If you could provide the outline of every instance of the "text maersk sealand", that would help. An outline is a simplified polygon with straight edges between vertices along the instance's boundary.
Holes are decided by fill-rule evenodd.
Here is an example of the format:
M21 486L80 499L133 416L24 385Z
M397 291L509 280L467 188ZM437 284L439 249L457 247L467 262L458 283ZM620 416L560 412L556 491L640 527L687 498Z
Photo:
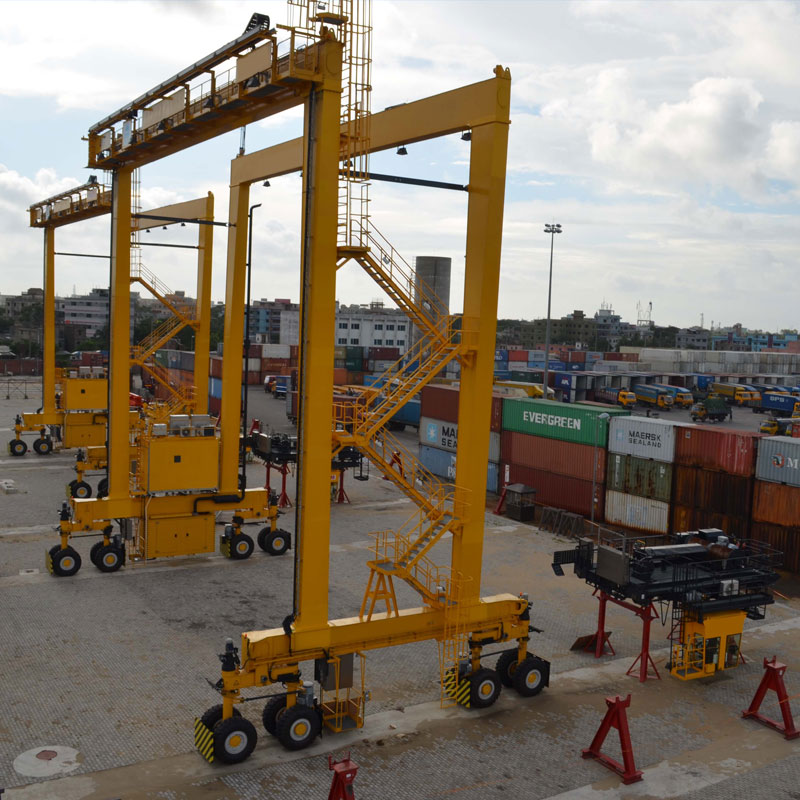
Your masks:
M581 420L576 418L571 418L552 414L548 414L525 410L523 413L523 421L532 423L573 429L577 430L581 430Z

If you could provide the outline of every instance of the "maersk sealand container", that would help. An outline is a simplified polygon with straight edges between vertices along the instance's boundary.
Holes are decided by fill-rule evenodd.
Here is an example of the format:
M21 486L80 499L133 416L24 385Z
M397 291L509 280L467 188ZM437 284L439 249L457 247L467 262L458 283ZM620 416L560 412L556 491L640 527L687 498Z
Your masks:
M630 411L623 409L592 408L585 406L566 404L542 399L520 398L505 398L503 402L503 430L507 430L585 444L606 447L608 439L608 418L600 418L603 413L612 416L630 416Z

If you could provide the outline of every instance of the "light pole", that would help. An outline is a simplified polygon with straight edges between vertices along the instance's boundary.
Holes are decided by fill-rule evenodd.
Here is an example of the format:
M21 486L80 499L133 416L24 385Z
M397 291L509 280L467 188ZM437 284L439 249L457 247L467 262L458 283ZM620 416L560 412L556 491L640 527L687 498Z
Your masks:
M559 224L545 224L544 232L551 235L551 245L548 290L547 317L546 324L545 349L545 360L543 378L543 398L547 400L548 394L549 366L549 353L551 329L551 297L552 281L553 251L554 235L562 233L562 226Z
M590 521L593 525L594 523L596 500L596 484L597 462L597 453L599 436L600 420L606 421L610 419L610 415L605 412L598 415L595 427L595 437L593 455L593 470L592 487L591 502Z

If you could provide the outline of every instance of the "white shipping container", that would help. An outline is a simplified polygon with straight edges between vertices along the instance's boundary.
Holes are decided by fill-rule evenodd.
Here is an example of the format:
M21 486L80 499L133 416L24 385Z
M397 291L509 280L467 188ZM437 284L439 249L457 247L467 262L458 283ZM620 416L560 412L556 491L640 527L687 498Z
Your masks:
M800 439L786 436L765 437L759 442L756 467L756 478L763 481L785 484L792 486L800 487Z
M669 504L663 502L609 490L605 496L605 519L607 523L619 525L645 532L666 534L668 530L669 512Z
M455 453L457 448L458 424L426 417L420 417L419 440L420 444ZM488 461L493 462L500 462L500 433L492 431L490 435L490 439Z
M243 358L243 367L249 372L260 373L261 369L261 360L258 358L248 358L245 365L245 361Z
M608 448L609 452L629 455L671 463L674 461L675 432L675 423L658 419L636 416L613 416L610 422Z
M290 359L290 346L287 344L283 345L279 344L262 344L262 358L267 359Z

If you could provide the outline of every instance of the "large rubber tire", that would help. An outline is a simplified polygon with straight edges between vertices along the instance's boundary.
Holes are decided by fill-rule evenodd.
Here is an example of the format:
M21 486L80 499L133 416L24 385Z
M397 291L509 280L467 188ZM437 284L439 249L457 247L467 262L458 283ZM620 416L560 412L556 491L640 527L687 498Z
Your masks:
M230 543L230 558L234 560L244 560L248 558L252 555L254 548L254 544L253 540L249 535L242 533L238 533L233 536Z
M38 455L49 455L52 451L52 442L48 439L44 438L40 438L34 441L33 447L35 451Z
M258 736L254 725L247 719L235 716L225 720L221 720L213 727L214 753L215 760L228 764L235 764L246 760L255 748Z
M514 648L505 651L501 654L496 663L495 669L504 687L513 688L513 675L518 663L518 650ZM532 653L526 653L526 658L532 657Z
M97 498L105 498L108 494L108 478L103 478L98 482L97 493Z
M276 556L284 554L289 549L291 540L289 533L280 529L271 532L269 528L265 527L259 533L257 539L260 548L271 555Z
M124 564L125 560L125 554L124 549L113 544L105 545L98 549L96 556L95 565L101 572L110 573L118 571Z
M99 551L104 545L102 539L97 542L93 544L90 550L90 560L95 566L99 568L97 561L97 555Z
M470 676L470 708L485 708L494 704L501 694L502 688L501 680L495 671L487 668L481 668Z
M309 708L305 706L296 705L286 709L277 722L276 737L287 750L300 750L310 745L319 734L321 727L319 713L313 708Z
M9 441L9 452L11 456L18 457L24 456L28 448L26 442L20 439L13 439Z
M272 735L276 735L278 722L286 709L287 699L285 695L281 695L271 698L266 704L262 713L262 722L267 732Z
M531 657L526 659L518 665L513 674L513 687L522 697L530 697L539 694L545 686L549 672L549 667L543 660L536 657Z
M71 487L72 498L83 499L90 498L92 494L92 489L90 485L84 481L76 481Z
M51 553L54 574L59 577L70 577L76 574L79 570L81 566L81 557L71 546L64 549L58 549L55 553Z
M210 708L200 717L200 721L208 728L213 731L213 729L218 722L222 720L223 708L221 703ZM240 711L234 706L233 713L233 717L241 717Z

